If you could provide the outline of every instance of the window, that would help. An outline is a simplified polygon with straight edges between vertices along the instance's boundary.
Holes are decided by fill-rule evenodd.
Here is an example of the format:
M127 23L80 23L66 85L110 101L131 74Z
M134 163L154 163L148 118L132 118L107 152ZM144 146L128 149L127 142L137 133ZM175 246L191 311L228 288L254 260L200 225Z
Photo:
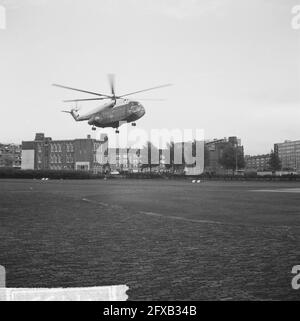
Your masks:
M72 163L73 162L73 158L71 154L67 154L66 157L66 162L68 163Z
M73 150L72 144L71 143L67 143L66 146L66 151L68 152L72 152Z

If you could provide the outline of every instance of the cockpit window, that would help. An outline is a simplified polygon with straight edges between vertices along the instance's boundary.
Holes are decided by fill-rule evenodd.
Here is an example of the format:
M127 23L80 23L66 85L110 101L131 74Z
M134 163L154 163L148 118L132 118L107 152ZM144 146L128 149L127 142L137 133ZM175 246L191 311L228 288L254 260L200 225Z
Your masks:
M131 102L130 106L130 110L133 112L135 112L139 110L140 108L138 103L136 102Z

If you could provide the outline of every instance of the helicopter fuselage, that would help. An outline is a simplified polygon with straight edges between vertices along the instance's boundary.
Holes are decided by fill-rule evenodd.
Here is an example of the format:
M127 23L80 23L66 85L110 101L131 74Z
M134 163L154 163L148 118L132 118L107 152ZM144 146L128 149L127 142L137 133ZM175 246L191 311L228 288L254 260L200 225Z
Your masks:
M114 102L110 102L86 114L80 116L75 114L76 121L88 121L88 124L94 126L103 128L108 127L118 128L122 122L126 123L134 122L144 116L145 112L145 109L139 102L126 99L122 99L121 101Z

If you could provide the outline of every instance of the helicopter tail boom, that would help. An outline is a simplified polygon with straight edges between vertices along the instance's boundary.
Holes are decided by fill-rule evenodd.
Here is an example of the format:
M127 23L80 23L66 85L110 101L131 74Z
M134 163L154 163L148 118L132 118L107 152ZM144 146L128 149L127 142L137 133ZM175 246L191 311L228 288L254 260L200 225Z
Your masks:
M62 112L71 114L75 121L78 121L79 115L80 114L78 114L76 109L72 109L69 111L63 110Z

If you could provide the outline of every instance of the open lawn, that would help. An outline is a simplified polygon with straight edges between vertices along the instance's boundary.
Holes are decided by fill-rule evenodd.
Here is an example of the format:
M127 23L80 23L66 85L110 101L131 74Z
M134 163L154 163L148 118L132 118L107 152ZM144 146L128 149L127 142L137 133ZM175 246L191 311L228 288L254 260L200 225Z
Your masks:
M109 180L57 180L51 181L29 180L0 180L0 264L7 268L7 287L82 287L121 284L127 284L130 289L128 293L130 300L175 300L238 299L242 300L257 299L300 299L300 291L291 289L292 267L300 264L300 184L281 182L203 182L193 185L190 180L146 180L113 179Z

